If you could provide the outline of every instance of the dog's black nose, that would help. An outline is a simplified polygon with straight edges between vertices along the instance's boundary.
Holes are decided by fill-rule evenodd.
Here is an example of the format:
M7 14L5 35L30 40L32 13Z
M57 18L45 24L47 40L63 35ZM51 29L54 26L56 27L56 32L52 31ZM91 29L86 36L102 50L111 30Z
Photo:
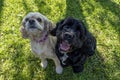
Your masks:
M72 35L68 34L64 34L65 39L72 39Z
M35 23L35 20L31 19L30 21L29 19L29 22L31 25Z

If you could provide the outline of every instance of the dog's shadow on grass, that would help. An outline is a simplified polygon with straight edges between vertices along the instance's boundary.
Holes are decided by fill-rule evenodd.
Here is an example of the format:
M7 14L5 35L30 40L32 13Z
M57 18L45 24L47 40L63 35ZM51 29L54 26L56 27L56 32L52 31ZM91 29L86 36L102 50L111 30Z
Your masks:
M0 26L2 22L1 18L2 16L2 12L4 4L4 0L1 0L0 3Z

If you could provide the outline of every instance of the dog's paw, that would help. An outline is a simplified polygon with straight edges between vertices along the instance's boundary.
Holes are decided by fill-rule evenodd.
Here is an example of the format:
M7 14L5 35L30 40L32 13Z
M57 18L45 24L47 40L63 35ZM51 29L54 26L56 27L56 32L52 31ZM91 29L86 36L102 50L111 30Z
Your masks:
M42 61L41 63L41 67L45 69L46 68L48 63L47 60L46 61Z
M61 74L62 74L63 70L64 69L60 66L56 67L56 73Z

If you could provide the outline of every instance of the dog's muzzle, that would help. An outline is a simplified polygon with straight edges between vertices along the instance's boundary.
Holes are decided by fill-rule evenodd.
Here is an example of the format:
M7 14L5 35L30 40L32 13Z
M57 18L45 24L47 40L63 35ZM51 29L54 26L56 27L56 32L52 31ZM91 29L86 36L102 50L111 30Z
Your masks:
M30 19L29 22L29 28L36 28L35 25L35 20L34 19Z
M72 36L66 33L64 34L63 35L63 36L61 40L60 46L60 50L63 51L67 52L68 50L69 52L70 47L70 43L69 42L72 38Z
M74 36L68 33L65 33L63 36L64 41L65 40L69 40L67 41L72 40L73 37Z

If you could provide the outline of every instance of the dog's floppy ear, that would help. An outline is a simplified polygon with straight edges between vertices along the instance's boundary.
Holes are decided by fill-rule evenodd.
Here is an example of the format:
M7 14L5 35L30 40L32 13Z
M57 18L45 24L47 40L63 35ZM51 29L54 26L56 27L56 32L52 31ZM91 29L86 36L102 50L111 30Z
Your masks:
M86 40L86 34L87 30L85 26L82 21L79 21L78 29L79 27L78 31L79 29L80 39L84 41Z
M50 33L52 36L56 36L56 32L59 27L62 27L59 25L62 25L64 21L65 20L62 20L56 24L56 27L51 30Z
M22 27L21 25L20 31L22 35L22 37L26 39L27 37L28 39L28 34L26 30L25 29L25 24L26 23L22 22Z
M55 25L50 21L49 20L45 20L44 23L45 31L46 29L49 33Z
M50 32L50 33L52 36L56 36L56 32L58 27L58 23L57 23L55 28L53 28Z

